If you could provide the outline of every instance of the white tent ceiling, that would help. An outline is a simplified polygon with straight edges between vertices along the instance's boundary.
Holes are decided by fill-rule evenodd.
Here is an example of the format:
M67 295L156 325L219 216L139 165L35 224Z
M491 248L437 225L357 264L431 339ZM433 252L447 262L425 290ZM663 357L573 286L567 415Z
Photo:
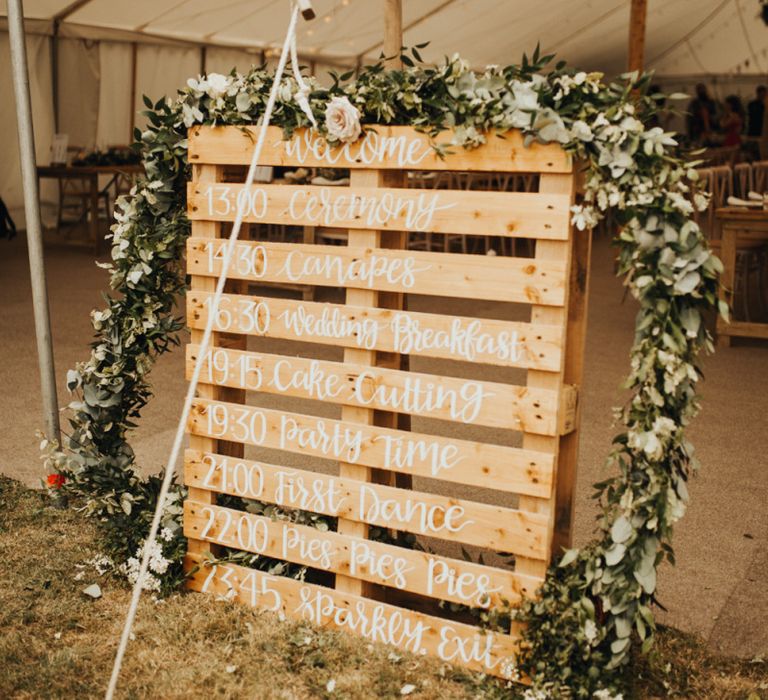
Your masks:
M253 64L276 61L270 50L282 41L289 12L288 0L23 0L28 32L27 40L38 163L49 163L53 133L67 133L70 145L87 150L129 143L134 125L142 126L143 94L154 100L174 93L188 78L204 71L228 72L234 67L244 72ZM421 55L430 62L459 51L475 68L515 62L538 43L580 68L618 74L626 67L630 0L403 0L404 45L431 42ZM649 0L645 65L656 70L664 90L691 92L694 82L704 79L720 99L733 91L747 98L768 71L768 30L758 17L759 0ZM313 0L318 19L300 25L298 44L305 65L325 82L327 70L376 60L382 49L384 0ZM14 109L0 110L0 195L21 223L22 188L19 173ZM7 35L4 24L6 0L0 0L0 94L12 94ZM42 194L48 214L54 212L57 195L53 181L42 181Z
M458 51L475 67L518 60L523 50L530 50L539 40L546 51L553 51L575 65L614 74L625 69L630 0L403 0L404 44L432 42L423 55L430 61ZM63 15L60 31L63 36L89 36L94 38L131 39L139 36L255 49L274 47L282 37L287 15L287 0L103 0L24 0L25 16L49 23ZM646 53L646 65L665 75L768 73L768 29L759 18L759 0L649 0ZM358 58L368 62L380 54L383 28L382 0L313 0L319 18L300 27L299 45L306 59L316 57L319 62L354 65ZM5 0L0 0L0 14L5 13Z

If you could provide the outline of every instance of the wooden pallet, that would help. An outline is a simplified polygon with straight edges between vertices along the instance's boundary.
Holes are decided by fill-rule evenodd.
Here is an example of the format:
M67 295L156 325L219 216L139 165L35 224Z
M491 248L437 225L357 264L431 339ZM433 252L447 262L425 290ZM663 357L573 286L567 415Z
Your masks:
M188 148L194 176L188 187L188 214L193 224L186 257L191 283L186 312L193 339L187 350L187 377L193 372L223 256L222 223L233 221L240 201L245 203L246 222L346 229L347 246L243 240L237 244L228 287L214 323L214 342L203 360L202 383L189 420L190 447L185 456L184 532L189 539L190 589L225 594L243 602L493 674L509 678L514 668L519 630L488 633L434 605L441 601L489 609L535 595L553 555L570 541L590 238L575 234L569 222L576 186L570 158L558 146L525 146L514 131L473 151L460 150L438 159L425 135L407 127L373 128L357 143L335 150L306 130L283 142L279 129L269 128L262 165L351 168L349 187L259 185L246 192L242 185L223 182L222 168L249 163L254 136L236 127L191 129ZM539 192L480 192L405 188L407 170L539 173ZM513 258L406 250L406 231L535 239L534 258ZM527 322L476 318L452 314L408 311L408 294L523 304L531 311ZM449 549L467 545L515 556L507 568L368 539L370 526L445 542ZM526 379L518 385L409 371L409 356L525 370ZM223 546L305 566L319 574L310 583L227 564L204 566L205 554ZM216 505L217 492L338 518L335 533ZM409 416L522 433L519 448L410 430ZM249 294L247 284L292 284L345 289L347 303L325 303ZM344 348L341 362L256 351L262 337ZM337 474L292 467L289 460L244 459L244 446L338 462ZM272 395L306 399L307 414L245 404L246 396ZM516 507L494 505L462 496L468 485L516 495ZM311 414L318 401L340 406L337 420ZM412 489L413 476L430 480Z

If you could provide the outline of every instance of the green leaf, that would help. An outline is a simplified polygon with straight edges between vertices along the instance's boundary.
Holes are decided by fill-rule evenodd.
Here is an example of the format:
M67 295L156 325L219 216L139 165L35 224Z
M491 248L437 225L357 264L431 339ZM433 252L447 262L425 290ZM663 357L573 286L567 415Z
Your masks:
M616 633L619 638L625 638L630 636L632 628L632 623L631 619L624 615L621 615L614 618Z
M648 571L635 570L633 573L634 577L642 587L645 593L649 594L653 594L656 588L656 572L655 568L652 568Z
M558 566L563 568L566 567L576 560L579 554L579 549L567 549L563 555L558 564Z
M691 308L690 307L683 310L680 315L681 322L685 330L694 335L698 333L701 323L701 315L697 309Z
M604 555L607 566L615 566L622 560L626 551L626 546L623 544L615 544L607 550Z
M251 98L249 94L245 92L242 92L237 94L236 101L236 106L239 112L245 112L249 110L251 105Z
M626 637L617 639L612 642L610 647L613 654L621 654L628 646L630 641L630 637Z
M686 274L680 279L675 282L674 289L680 294L689 294L694 291L699 284L701 280L700 274L696 271L691 271Z
M630 537L634 531L630 522L624 515L620 515L614 522L611 528L611 537L614 543L619 544L626 542Z

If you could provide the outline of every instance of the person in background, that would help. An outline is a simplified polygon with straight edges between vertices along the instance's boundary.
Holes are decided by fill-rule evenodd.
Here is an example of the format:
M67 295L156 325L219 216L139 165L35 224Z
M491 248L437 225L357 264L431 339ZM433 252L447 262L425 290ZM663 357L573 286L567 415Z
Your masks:
M720 125L724 134L723 146L737 146L741 145L741 136L744 126L744 110L740 98L735 95L729 95L725 100L725 111L723 116L720 121Z
M688 107L688 136L691 142L706 144L712 141L712 137L715 126L716 106L714 100L709 96L707 88L703 83L696 84L696 98L692 100Z
M763 130L763 124L765 113L765 101L768 94L768 90L765 86L761 85L756 88L756 97L748 103L747 110L747 136L752 137L761 137Z

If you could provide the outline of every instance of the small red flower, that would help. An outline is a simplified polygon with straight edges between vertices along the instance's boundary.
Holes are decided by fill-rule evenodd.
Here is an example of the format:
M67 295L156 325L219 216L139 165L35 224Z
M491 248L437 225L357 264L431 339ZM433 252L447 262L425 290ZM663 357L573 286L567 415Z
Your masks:
M47 482L48 486L52 488L57 489L61 488L64 484L66 480L65 475L57 473L52 473L47 476Z

